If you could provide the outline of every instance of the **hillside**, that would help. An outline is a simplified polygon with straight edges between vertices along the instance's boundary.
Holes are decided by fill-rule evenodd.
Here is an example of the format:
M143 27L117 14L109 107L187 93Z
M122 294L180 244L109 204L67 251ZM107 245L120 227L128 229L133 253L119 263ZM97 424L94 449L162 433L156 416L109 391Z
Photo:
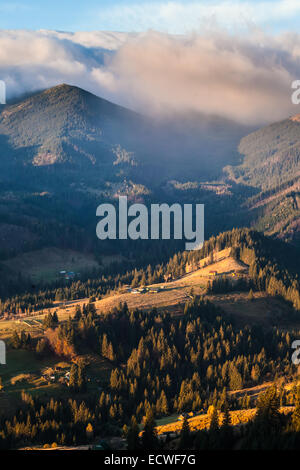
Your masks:
M186 164L193 164L194 169L202 170L202 177L219 173L223 165L232 161L230 155L241 136L247 131L235 123L208 116L197 115L191 116L175 116L171 119L157 121L137 114L129 110L107 101L77 87L63 84L33 95L14 104L3 107L0 117L1 158L2 178L4 182L11 167L19 170L23 167L54 167L58 165L63 168L65 181L70 171L73 177L83 179L89 185L94 182L92 170L99 171L98 178L102 181L117 176L121 168L123 177L130 174L143 179L146 175L137 168L142 163L146 165L150 176L162 179L172 172L173 176L192 173ZM31 173L45 177L45 170ZM210 158L209 166L205 161L208 154ZM171 170L168 163L172 154Z
M252 421L255 416L256 412L256 408L252 408L245 410L235 410L230 413L231 421L232 425L238 427ZM201 415L189 418L188 421L190 429L193 432L206 429L209 429L211 418L210 414L201 414ZM167 424L157 425L157 431L159 435L164 434L171 433L175 433L179 436L182 426L182 419ZM286 414L291 413L294 409L294 407L289 406L283 407L279 410L282 414ZM224 418L222 414L223 413L219 413L219 420L221 424Z
M18 256L35 250L57 248L78 251L83 246L88 255L96 253L98 258L108 251L110 255L119 255L121 250L128 258L133 250L129 243L99 243L95 236L96 217L95 208L102 202L115 201L118 195L126 194L131 201L156 202L192 202L200 200L207 205L207 225L208 233L231 228L238 218L240 224L246 224L249 220L231 209L234 196L223 183L207 184L206 179L217 178L222 172L223 165L236 162L235 149L240 138L249 130L235 123L214 117L197 114L156 119L142 116L76 87L64 84L17 100L0 108L0 235L1 239L0 260L13 259L14 269L23 274L22 259L17 267ZM162 250L167 250L167 256L183 247L178 242L173 244L163 243L157 254L158 259ZM181 187L180 181L189 181L190 177L202 182L196 189L194 184ZM139 258L144 256L148 251L142 246L136 251ZM208 210L220 206L218 213ZM47 271L47 266L41 266L41 271ZM179 186L175 182L179 178Z
M121 250L128 259L133 250L130 243L99 243L95 236L95 207L104 201L115 201L118 195L127 194L131 201L178 203L205 203L206 223L206 236L230 229L234 226L251 226L272 236L299 243L299 219L298 142L299 119L295 117L248 134L250 130L235 123L212 116L193 114L153 120L95 96L81 89L64 84L32 95L3 107L0 116L0 182L0 233L1 239L0 260L13 259L13 264L19 272L23 272L21 259L18 267L18 255L46 248L80 250L83 244L89 256L95 253L99 259L107 250L110 255L118 256ZM170 254L182 249L182 243L171 244L162 242L156 254L157 260L164 249ZM149 252L141 243L136 253L139 259ZM47 271L46 264L41 270Z
M238 184L242 184L252 188L256 194L246 202L245 207L249 208L253 218L256 222L255 227L263 232L299 243L299 223L300 217L299 196L300 184L299 180L300 174L300 123L299 114L283 121L266 126L242 138L238 148L242 160L239 165L226 167L225 171L230 180Z
M134 113L95 96L78 88L65 85L61 85L35 95L15 104L6 106L0 116L0 129L2 153L1 163L3 180L7 176L8 169L12 166L18 169L24 167L43 167L57 165L64 165L64 179L68 176L67 170L83 171L88 174L92 167L101 165L103 174L108 166L112 172L113 164L119 158L113 153L114 145L120 144L126 135L140 122L140 118ZM132 162L128 156L128 161L120 162L129 166ZM40 172L35 174L44 175Z
M260 325L266 328L272 325L279 325L292 326L295 322L293 315L293 308L281 299L268 295L265 291L253 293L253 298L249 301L248 291L240 291L239 283L243 280L249 281L248 266L239 262L230 256L228 249L215 253L215 258L222 258L222 260L196 270L171 281L147 285L146 289L140 292L133 288L121 287L94 302L96 311L98 315L108 314L118 308L120 304L126 303L130 310L138 309L144 311L149 312L154 308L162 312L168 312L173 315L180 315L185 305L192 297L191 291L195 295L206 295L208 299L225 312L233 317L238 325ZM9 337L15 327L20 332L24 330L34 336L40 333L40 324L47 314L42 308L30 315L16 315L17 323L12 319L0 321L0 338ZM85 298L77 301L56 302L47 312L56 313L60 322L75 317L77 307L87 303L89 299ZM208 294L207 289L212 279L228 279L232 286L232 291L218 294ZM208 272L217 270L218 274L212 277ZM241 273L238 278L234 274L238 272ZM204 258L202 262L206 263L208 259Z
M289 421L296 400L297 368L290 359L292 341L299 336L299 288L297 277L299 270L297 249L248 229L234 230L210 238L199 251L178 253L166 263L122 275L118 272L93 280L75 281L60 288L13 298L0 305L4 315L0 320L0 336L7 344L7 365L0 365L1 384L0 403L5 432L0 435L0 446L32 447L43 445L76 446L88 443L86 428L91 423L95 438L115 442L116 448L123 447L125 441L117 440L124 425L132 426L131 416L143 426L145 416L149 416L149 405L158 420L158 431L164 440L168 432L172 433L170 445L178 446L178 431L183 427L176 417L185 412L195 414L189 421L191 439L197 439L198 434L211 426L211 404L218 406L220 419L226 407L230 408L231 425L235 430L240 446L240 424L256 419L257 406L262 394L273 394L276 382L284 419ZM29 410L34 410L30 417L38 432L33 436L26 436L26 417ZM75 422L70 418L79 408L86 418ZM43 432L48 416L52 419L53 429ZM21 406L24 414L15 411ZM47 411L41 411L41 402Z
M243 159L242 164L228 169L233 177L239 182L266 190L277 187L298 176L300 169L300 121L298 115L282 121L262 128L242 138L238 149Z
M214 117L195 114L155 120L140 115L95 96L79 88L67 85L60 85L4 106L0 115L1 174L0 203L0 233L1 239L0 260L13 260L14 272L24 273L21 257L24 252L53 248L80 251L83 243L88 256L104 257L105 252L116 257L122 252L129 259L133 250L130 243L99 243L95 236L95 207L102 202L114 201L119 194L127 194L131 201L178 203L205 203L206 223L206 236L238 226L252 226L269 235L298 243L300 213L299 204L299 183L297 177L297 136L299 124L296 118L272 125L243 137L249 130L234 123ZM171 244L163 242L153 250L158 260L162 250L168 250L167 255L182 249L180 242ZM135 243L135 250L140 260L148 253L143 244ZM48 280L47 262L39 270L46 273L41 279L44 283ZM236 151L240 137L240 156ZM227 178L221 176L225 166ZM15 274L8 272L12 280Z

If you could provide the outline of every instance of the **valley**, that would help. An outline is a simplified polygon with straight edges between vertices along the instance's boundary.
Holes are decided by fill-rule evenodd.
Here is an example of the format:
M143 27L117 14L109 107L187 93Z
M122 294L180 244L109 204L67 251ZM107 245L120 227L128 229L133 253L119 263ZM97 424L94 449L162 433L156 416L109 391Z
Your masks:
M45 310L37 310L29 314L14 314L8 319L0 319L0 339L4 339L9 346L7 353L7 366L0 366L1 385L0 402L7 412L13 413L21 405L20 396L47 397L62 401L71 395L69 375L74 365L84 364L86 379L85 391L77 392L77 399L84 400L89 396L98 396L107 390L112 390L112 380L119 366L126 367L115 356L103 349L95 353L91 344L83 342L78 352L48 354L42 357L31 347L46 338L50 341L58 325L61 330L80 324L86 314L80 313L90 308L95 322L99 325L113 321L116 329L119 322L124 325L124 312L128 310L133 315L150 316L157 315L157 323L164 322L167 314L170 324L183 321L189 309L200 295L227 322L233 322L236 329L243 328L246 332L250 328L262 327L267 337L275 325L279 335L291 334L300 329L300 322L295 315L289 303L264 291L244 292L239 287L252 281L249 275L249 265L234 255L231 248L211 251L207 256L190 258L185 265L185 273L170 280L138 287L123 285L107 293L100 299L83 298L76 300L55 301L51 307ZM293 395L297 379L290 370L288 378L281 374L275 379L270 371L263 374L256 385L249 386L251 379L245 382L242 388L231 385L227 395L231 405L231 424L238 429L241 424L245 425L256 417L256 409L252 407L260 393L264 393L276 383L280 387L284 383L285 403L280 412L289 416L294 410ZM158 419L157 433L162 443L168 434L171 448L177 447L183 420L178 420L179 413L172 418L165 409L156 413L168 416ZM188 418L189 429L192 434L210 428L212 406L208 411L204 403L204 408L195 406L194 416ZM102 436L114 449L124 445L124 439L119 439L118 423L120 418L111 418L114 426ZM226 281L230 282L222 293L211 293L211 284ZM27 338L30 334L30 346L16 346L15 338ZM119 344L126 344L128 331L126 327L120 334ZM57 316L57 326L51 326L53 334L46 321ZM245 397L251 397L248 406L244 409ZM110 338L113 330L109 326ZM220 410L219 421L223 419Z
M282 431L272 439L283 439L297 429L299 369L291 360L292 341L300 336L299 239L299 119L288 119L257 130L228 120L202 114L180 115L153 120L70 85L62 84L3 106L0 111L0 336L7 348L7 365L0 364L0 448L79 448L83 446L111 446L115 448L185 448L184 435L188 435L191 448L249 448L259 444L254 434L261 429L261 419L272 430L273 418ZM96 236L96 209L101 202L117 205L121 195L127 195L129 203L144 203L148 209L153 203L205 204L205 242L201 250L185 251L183 240L98 240ZM274 410L269 422L264 413L269 409Z
M118 196L127 195L130 202L142 202L148 207L152 203L204 203L206 213L206 238L234 227L251 226L274 237L298 244L298 175L299 171L297 156L299 122L293 118L250 132L254 130L210 116L197 115L192 117L174 116L173 120L156 122L93 95L81 89L63 84L28 97L16 103L2 107L0 113L1 163L0 216L0 262L12 259L13 271L18 271L25 279L28 274L22 265L24 261L18 256L28 252L30 257L39 258L39 250L73 250L82 252L83 246L87 257L105 258L106 254L119 256L121 251L127 259L133 249L128 245L108 242L100 244L95 236L96 208L102 202L117 203ZM55 279L42 255L39 264L44 275L33 274L38 281L50 282ZM184 247L178 243L169 248L168 256ZM92 270L96 265L89 261L86 268Z

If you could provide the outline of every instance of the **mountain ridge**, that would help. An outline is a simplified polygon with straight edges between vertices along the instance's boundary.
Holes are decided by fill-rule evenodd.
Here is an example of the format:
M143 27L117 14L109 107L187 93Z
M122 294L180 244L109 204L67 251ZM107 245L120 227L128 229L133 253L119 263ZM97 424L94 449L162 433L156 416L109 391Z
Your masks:
M206 229L208 235L237 226L252 226L266 233L286 239L293 239L298 232L298 222L300 215L300 194L298 207L297 184L294 167L286 166L284 181L272 186L272 164L285 167L286 159L282 163L280 150L284 151L291 131L297 138L295 148L300 150L299 123L288 120L248 133L246 128L213 116L174 116L173 120L154 120L68 84L62 84L27 97L20 101L3 107L0 114L0 179L2 184L0 194L0 215L5 226L16 225L15 232L19 240L20 234L19 226L26 227L39 247L41 243L57 245L59 235L53 227L57 222L64 224L63 233L69 232L68 224L72 226L77 238L76 249L85 233L88 246L94 246L95 207L105 200L114 201L119 194L126 194L132 199L148 203L156 201L206 204ZM279 134L278 125L284 132L276 157L274 151L274 138ZM14 245L24 246L22 242L15 240ZM282 184L288 185L283 192ZM18 215L21 206L23 215ZM289 182L293 177L293 187Z
M108 128L111 120L120 125L125 121L129 122L139 118L135 113L101 98L97 97L77 87L62 84L27 98L23 101L5 107L0 115L0 132L2 136L7 136L11 146L10 150L33 149L29 154L31 160L27 160L27 164L31 163L36 166L41 166L56 163L73 163L81 157L86 157L90 162L95 163L97 159L93 156L98 153L95 143L101 146L102 155L106 150L106 143L99 129L100 125ZM84 145L80 146L78 140L82 140Z
M135 155L135 161L146 165L147 171L138 172L139 179L149 174L161 179L168 177L185 176L189 178L194 175L196 168L199 178L215 177L220 174L225 163L235 163L234 149L240 138L247 130L233 122L211 116L198 115L188 116L174 116L163 119L157 119L142 115L74 86L63 84L33 95L13 104L5 106L0 114L0 133L2 152L2 167L5 159L7 164L11 158L16 163L23 158L26 165L44 166L62 163L80 164L81 174L86 163L112 164L115 159L113 149L119 145L127 152ZM115 174L114 168L105 172Z

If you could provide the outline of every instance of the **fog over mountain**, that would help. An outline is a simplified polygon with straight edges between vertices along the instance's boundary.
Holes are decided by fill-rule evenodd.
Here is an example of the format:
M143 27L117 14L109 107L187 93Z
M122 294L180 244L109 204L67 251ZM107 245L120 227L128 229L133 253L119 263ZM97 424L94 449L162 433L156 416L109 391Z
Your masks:
M65 179L72 170L72 178L81 179L85 173L89 183L96 170L100 172L97 178L97 185L113 177L123 178L130 175L140 182L156 184L167 178L196 178L202 179L219 177L225 165L239 163L239 158L236 150L239 140L251 129L228 120L196 113L174 115L167 120L159 120L136 113L107 101L77 87L62 84L3 107L0 113L1 178L16 181L15 169L38 167L64 166L58 173Z
M67 83L81 87L95 94L144 114L165 115L192 112L210 114L256 126L285 118L299 111L291 102L291 83L300 77L300 34L285 34L278 36L269 36L259 31L237 36L215 30L181 36L170 35L151 31L146 33L78 32L74 33L49 31L13 31L1 30L0 35L0 78L7 83L8 98L24 93L47 88L62 83Z

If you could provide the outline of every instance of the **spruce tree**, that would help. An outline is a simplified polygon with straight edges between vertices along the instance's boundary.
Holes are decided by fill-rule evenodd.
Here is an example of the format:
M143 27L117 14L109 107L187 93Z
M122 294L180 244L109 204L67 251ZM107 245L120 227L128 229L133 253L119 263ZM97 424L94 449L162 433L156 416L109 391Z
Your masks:
M185 415L183 422L180 434L180 438L179 447L181 449L188 449L191 444L190 428L189 425L188 419Z
M297 432L299 432L300 430L300 387L298 387L297 390L295 405L295 409L292 415L291 421L292 423L292 429Z
M210 421L210 425L209 430L213 432L218 431L219 427L219 423L218 412L217 408L214 405L213 408L211 415Z
M127 445L128 450L136 450L140 448L139 428L137 422L136 418L133 416L131 419L130 427L129 428L126 435Z
M270 432L275 432L278 427L280 423L280 414L279 410L280 402L276 386L272 386L266 391L260 394L258 398L257 405L257 409L255 419L255 424L258 425L261 431Z
M228 402L226 401L224 405L224 410L222 424L221 428L222 427L224 431L224 429L228 429L231 425L231 419Z
M156 425L152 409L149 407L146 414L144 428L142 435L142 446L144 450L154 450L158 449L159 445L157 444L159 444L157 436Z

